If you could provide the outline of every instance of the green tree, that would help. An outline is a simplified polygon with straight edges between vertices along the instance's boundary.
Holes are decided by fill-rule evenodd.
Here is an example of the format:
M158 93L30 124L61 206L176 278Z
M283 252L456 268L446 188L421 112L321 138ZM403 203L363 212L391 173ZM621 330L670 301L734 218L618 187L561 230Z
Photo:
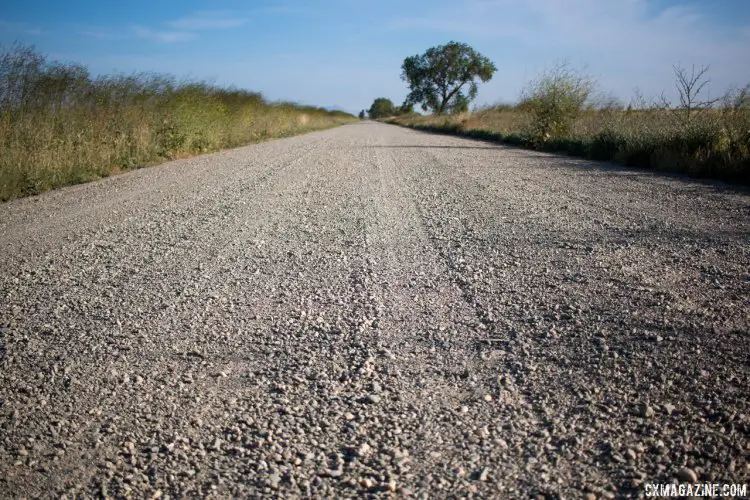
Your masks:
M458 109L468 109L469 102L476 98L478 90L477 81L487 82L491 79L497 68L488 58L482 55L466 44L452 41L447 44L428 49L424 54L408 57L403 61L401 78L408 83L410 92L407 98L408 102L421 104L423 110L430 110L437 114Z
M358 115L359 119L361 120L365 119L366 114L365 110L361 110L359 114Z
M395 114L396 109L393 103L390 99L380 97L380 98L375 99L368 112L370 118L375 119L391 116Z
M397 115L409 115L414 113L413 104L408 102L404 102L401 106L397 107L396 112Z
M532 117L531 133L535 140L541 142L566 136L570 131L574 122L580 115L586 102L591 96L595 88L595 81L590 77L574 69L566 62L559 62L529 83L523 92L519 109L530 112Z
M464 96L459 96L451 105L449 110L451 114L456 114L469 111L469 100Z

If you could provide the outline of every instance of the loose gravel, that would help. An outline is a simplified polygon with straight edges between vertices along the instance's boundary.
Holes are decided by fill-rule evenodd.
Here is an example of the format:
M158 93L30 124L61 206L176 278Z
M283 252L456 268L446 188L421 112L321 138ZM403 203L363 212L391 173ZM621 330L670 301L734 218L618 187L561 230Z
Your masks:
M366 122L172 163L0 205L0 497L112 496L133 498L295 496L328 498L357 496L603 498L642 496L645 484L674 482L750 483L750 193L741 189Z

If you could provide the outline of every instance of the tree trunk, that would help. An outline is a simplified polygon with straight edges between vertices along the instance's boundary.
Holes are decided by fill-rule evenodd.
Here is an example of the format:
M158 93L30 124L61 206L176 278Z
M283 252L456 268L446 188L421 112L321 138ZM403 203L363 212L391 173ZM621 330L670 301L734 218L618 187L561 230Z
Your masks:
M443 93L442 101L437 115L442 115L448 102L467 82L464 81L449 93Z
M442 115L444 112L447 101L447 99L445 91L442 93L442 97L440 105L437 111L437 115Z

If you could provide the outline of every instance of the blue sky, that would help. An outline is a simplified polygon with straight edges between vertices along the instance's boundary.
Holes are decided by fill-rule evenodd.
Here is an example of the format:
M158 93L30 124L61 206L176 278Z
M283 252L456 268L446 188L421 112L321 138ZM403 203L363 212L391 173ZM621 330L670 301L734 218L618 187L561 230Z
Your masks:
M481 86L477 104L516 100L525 82L556 61L566 59L598 79L601 89L628 103L636 87L646 96L673 95L672 64L711 64L711 95L720 95L731 85L750 84L750 0L677 1L673 0L406 0L322 0L314 2L297 0L236 1L224 0L173 0L116 2L27 0L4 3L0 8L0 44L16 41L34 45L55 60L82 62L94 73L157 71L260 91L267 97L325 106L336 105L353 112L369 107L375 97L385 96L400 104L408 90L399 77L402 59L451 40L466 42L494 61L499 70L491 82Z

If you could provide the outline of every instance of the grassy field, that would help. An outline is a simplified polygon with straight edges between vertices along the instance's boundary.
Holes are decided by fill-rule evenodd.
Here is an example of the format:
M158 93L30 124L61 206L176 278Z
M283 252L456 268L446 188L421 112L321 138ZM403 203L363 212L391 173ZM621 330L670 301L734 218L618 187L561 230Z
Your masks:
M154 74L118 75L92 77L84 66L51 62L32 48L17 45L12 47L0 47L0 201L35 194L62 186L85 182L162 161L330 127L356 120L352 115L292 103L270 103L257 93L192 81L177 81L173 76Z
M676 109L590 109L582 112L563 135L556 137L540 137L533 133L534 115L519 106L497 106L452 116L428 116L414 115L389 118L388 122L419 129L497 141L513 145L566 154L597 160L612 161L630 166L685 173L698 177L706 177L750 184L750 109L746 94L737 93L728 97L723 105L697 113L687 119L684 110Z

